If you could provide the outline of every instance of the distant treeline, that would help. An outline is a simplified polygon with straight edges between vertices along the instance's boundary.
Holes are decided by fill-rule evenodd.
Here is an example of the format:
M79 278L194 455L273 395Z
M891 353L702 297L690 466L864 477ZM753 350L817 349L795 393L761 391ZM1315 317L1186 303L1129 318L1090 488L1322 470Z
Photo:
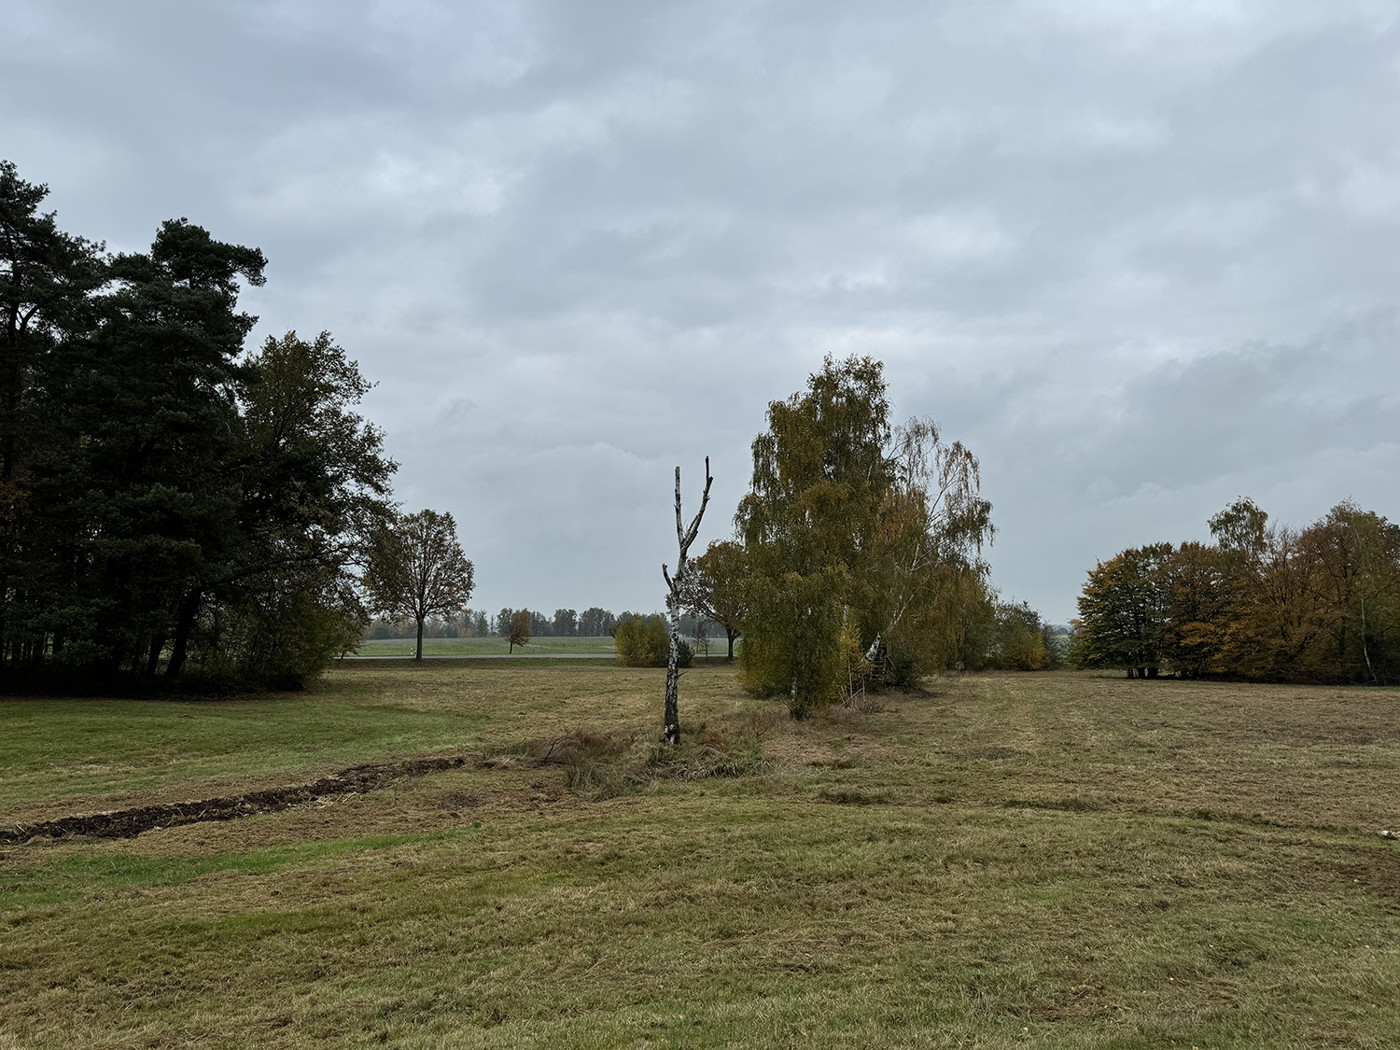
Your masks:
M531 637L601 637L614 636L619 621L639 614L628 611L618 614L599 607L591 607L581 612L571 609L556 609L551 617L531 610ZM509 637L512 618L518 610L506 606L493 616L485 611L468 609L454 619L432 618L424 623L424 638ZM369 640L411 637L416 627L411 620L394 621L381 618L371 622L364 632L364 639ZM711 621L687 611L680 619L681 634L690 638L723 638L723 629Z
M1164 671L1191 678L1212 675L1267 681L1400 684L1400 527L1347 501L1302 531L1268 525L1268 514L1244 498L1209 520L1214 543L1158 543L1123 551L1091 570L1081 596L1070 657L1077 666L1126 669L1130 676L1153 677Z
M967 671L994 670L1050 670L1066 667L1070 629L1043 623L1038 613L1027 604L999 600L992 594L970 609L953 666ZM652 619L657 615L625 611L616 615L597 606L579 613L571 609L557 609L551 618L531 611L532 637L615 637L620 622ZM511 620L518 610L506 607L493 616L481 610L466 609L458 618L429 618L424 625L424 638L443 639L460 638L509 637ZM688 609L679 616L680 635L690 641L689 648L701 655L726 652L726 631L721 623ZM364 629L363 640L411 639L417 627L414 621L376 618Z

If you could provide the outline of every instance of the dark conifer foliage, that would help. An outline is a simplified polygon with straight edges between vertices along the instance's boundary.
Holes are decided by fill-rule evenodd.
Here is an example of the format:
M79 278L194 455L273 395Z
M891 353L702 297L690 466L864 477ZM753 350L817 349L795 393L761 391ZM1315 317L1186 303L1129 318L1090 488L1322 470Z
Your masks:
M366 531L387 513L392 462L383 455L382 435L353 411L368 385L326 333L309 343L290 333L249 355L243 345L257 318L237 309L242 286L263 284L266 261L258 249L221 242L185 219L164 222L148 253L107 256L99 245L59 232L53 215L38 212L47 189L23 181L8 162L0 164L0 275L6 322L0 377L0 659L8 679L198 678L270 684L298 684L357 639L364 618L349 574Z

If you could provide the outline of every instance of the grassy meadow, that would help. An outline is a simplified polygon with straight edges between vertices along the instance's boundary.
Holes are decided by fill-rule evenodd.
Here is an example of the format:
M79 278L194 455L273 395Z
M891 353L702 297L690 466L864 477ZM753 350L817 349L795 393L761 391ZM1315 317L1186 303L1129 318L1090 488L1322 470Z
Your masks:
M201 701L0 700L0 824L301 783L349 765L423 756L470 755L464 766L277 813L151 831L131 840L44 840L0 848L0 1050L48 1047L1037 1047L1060 1048L1389 1047L1400 1037L1400 843L1378 833L1400 829L1400 691L1123 680L1069 673L928 679L925 689L791 722L780 706L746 697L725 665L698 666L682 679L683 753L657 756L663 672L568 661L399 663L345 662L307 694Z

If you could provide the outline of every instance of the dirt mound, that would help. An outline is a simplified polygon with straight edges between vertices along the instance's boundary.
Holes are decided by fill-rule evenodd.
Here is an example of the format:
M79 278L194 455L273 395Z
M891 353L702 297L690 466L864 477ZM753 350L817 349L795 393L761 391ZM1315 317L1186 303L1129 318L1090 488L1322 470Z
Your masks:
M209 821L223 821L254 814L283 810L325 797L369 792L394 780L462 766L468 761L461 755L396 763L365 765L345 769L310 783L269 789L240 795L176 803L159 804L103 813L0 828L0 843L21 843L36 838L56 839L77 836L100 838L132 838L145 831Z

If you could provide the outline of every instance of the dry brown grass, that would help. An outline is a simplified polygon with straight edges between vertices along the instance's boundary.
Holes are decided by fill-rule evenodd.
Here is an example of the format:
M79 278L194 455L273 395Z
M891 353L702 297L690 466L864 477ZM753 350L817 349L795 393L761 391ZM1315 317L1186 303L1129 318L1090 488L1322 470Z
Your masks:
M797 724L739 692L725 668L700 668L683 680L682 713L695 743L719 752L758 732L771 765L757 777L648 778L597 802L567 789L568 763L588 759L629 769L659 731L661 673L602 668L485 669L432 665L407 672L361 667L339 672L314 696L263 700L272 722L263 740L243 736L243 774L218 755L153 774L139 746L54 754L105 766L111 793L154 801L192 794L231 775L262 787L319 767L295 742L321 705L349 726L360 709L373 733L337 729L334 764L454 751L517 756L517 763L479 761L372 793L227 823L168 829L125 841L36 844L0 851L0 1046L575 1046L1289 1047L1387 1047L1400 1027L1400 846L1377 833L1400 824L1400 693L1388 691L1137 681L1068 674L976 676L934 682L926 695L881 697L880 710L830 710ZM1 786L11 799L42 794L42 756L31 756L23 776ZM180 731L181 708L156 711ZM109 772L128 764L134 785Z

